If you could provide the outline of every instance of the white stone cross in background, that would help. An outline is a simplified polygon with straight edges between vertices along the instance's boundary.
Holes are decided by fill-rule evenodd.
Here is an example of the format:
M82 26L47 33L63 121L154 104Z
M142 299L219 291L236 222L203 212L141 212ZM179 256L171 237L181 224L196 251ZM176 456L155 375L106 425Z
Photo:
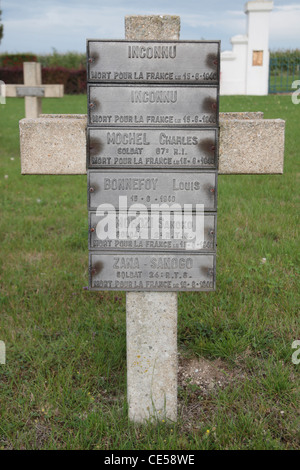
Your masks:
M177 413L177 292L129 292L126 296L127 360L127 386L130 419L136 422L142 422L152 416L176 421ZM43 115L38 119L32 120L24 119L20 121L21 165L23 174L86 174L86 115ZM281 174L283 170L284 140L285 123L281 120L263 120L263 113L220 113L220 141L219 174ZM128 16L125 22L127 40L179 40L180 18L175 16Z
M25 98L25 118L38 118L42 111L42 98L62 98L64 95L64 87L62 84L54 85L50 84L46 85L42 85L41 64L36 62L24 62L23 65L24 81L24 85L14 84L6 84L5 89L5 93L6 97L14 97Z

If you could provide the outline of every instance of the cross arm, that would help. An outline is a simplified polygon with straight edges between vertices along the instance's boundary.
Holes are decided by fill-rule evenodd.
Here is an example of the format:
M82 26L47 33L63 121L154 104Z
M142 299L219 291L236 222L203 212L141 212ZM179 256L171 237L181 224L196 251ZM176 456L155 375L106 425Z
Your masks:
M273 120L263 119L263 113L220 113L219 174L283 174L285 121L278 119ZM38 119L21 119L20 124L21 170L22 174L86 174L86 125L87 119L85 115L41 115Z
M51 98L62 98L64 95L64 85L56 85L52 84L44 85L34 85L28 86L30 85L14 84L6 84L6 97L20 97L24 98L26 96L40 97Z

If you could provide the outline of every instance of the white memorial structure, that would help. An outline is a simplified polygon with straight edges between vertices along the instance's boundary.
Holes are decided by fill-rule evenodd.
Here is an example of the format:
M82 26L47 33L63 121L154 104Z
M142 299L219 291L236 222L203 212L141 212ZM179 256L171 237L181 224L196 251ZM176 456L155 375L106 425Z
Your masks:
M268 95L269 61L269 30L270 14L273 8L273 1L263 0L248 1L245 5L245 12L247 16L247 35L238 35L231 38L232 51L224 51L221 55L221 74L220 91L221 95Z

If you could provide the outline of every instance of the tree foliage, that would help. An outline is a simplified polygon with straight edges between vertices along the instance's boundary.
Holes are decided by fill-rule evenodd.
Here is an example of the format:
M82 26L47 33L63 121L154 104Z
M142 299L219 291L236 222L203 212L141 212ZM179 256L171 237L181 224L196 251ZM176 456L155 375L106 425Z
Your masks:
M290 61L288 62L292 63L299 64L300 58L300 49L279 49L277 50L271 50L270 53L270 58L274 59Z
M0 44L3 37L3 32L4 28L2 23L1 22L2 12L0 9Z

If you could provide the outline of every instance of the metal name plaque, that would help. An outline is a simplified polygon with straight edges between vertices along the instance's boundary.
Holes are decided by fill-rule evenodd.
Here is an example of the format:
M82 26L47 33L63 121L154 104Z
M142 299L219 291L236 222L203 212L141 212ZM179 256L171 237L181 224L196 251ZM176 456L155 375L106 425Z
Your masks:
M138 204L148 208L154 209L151 205L161 206L164 203L166 210L172 206L174 210L180 211L184 209L184 205L192 205L192 209L186 206L186 210L196 210L196 204L204 204L204 211L215 211L217 198L217 172L201 171L203 172L172 172L162 170L158 172L152 171L145 173L139 170L133 171L126 170L120 171L107 170L104 172L97 170L88 170L88 210L97 210L100 205L109 204L110 210L126 210L133 204Z
M45 95L45 88L40 87L28 86L24 86L20 87L16 87L16 91L17 97L29 97L27 96L34 97L44 97Z
M87 164L88 168L170 168L216 168L218 151L218 129L170 129L166 130L141 128L137 129L121 129L87 128L87 151L88 159Z
M215 255L211 254L197 254L195 253L191 255L183 253L165 254L158 253L154 254L143 253L129 254L125 252L115 253L101 253L91 252L89 255L89 284L90 290L114 290L137 291L214 291L216 280Z
M140 42L87 40L88 69L88 81L93 82L109 82L140 83L144 82L151 83L185 83L208 84L219 84L219 67L220 41L185 41L159 42L155 41Z
M95 126L119 127L146 126L154 127L161 126L165 128L169 126L174 127L218 127L218 88L214 86L183 85L173 86L163 85L159 86L151 85L104 85L88 85L88 100L89 106L88 125Z
M149 213L139 214L134 214L130 211L126 214L117 212L114 218L107 217L107 214L99 215L95 212L89 212L89 250L108 251L122 250L138 252L141 251L162 252L182 251L215 252L216 248L216 213L205 213L203 221L199 220L197 226L196 213L191 213L182 215L174 212L170 214L161 212L150 215Z

